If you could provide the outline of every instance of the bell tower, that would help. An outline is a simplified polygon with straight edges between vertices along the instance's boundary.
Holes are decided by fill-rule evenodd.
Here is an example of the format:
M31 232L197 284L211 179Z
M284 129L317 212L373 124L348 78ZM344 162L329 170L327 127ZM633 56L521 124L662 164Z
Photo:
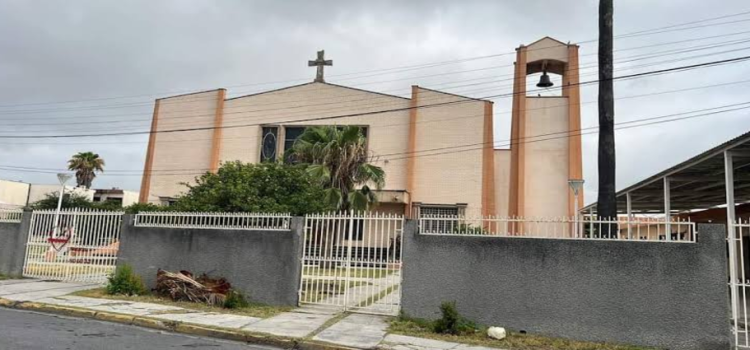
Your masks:
M574 215L575 196L568 186L568 179L582 179L582 158L580 128L580 103L578 46L564 43L549 37L545 37L529 45L517 48L514 78L511 131L510 182L508 215L513 216L540 217L550 218ZM539 83L530 90L527 86L527 76L542 72ZM555 86L548 74L561 75L561 86ZM559 96L542 96L537 92L560 91ZM579 207L583 202L583 191L578 192Z

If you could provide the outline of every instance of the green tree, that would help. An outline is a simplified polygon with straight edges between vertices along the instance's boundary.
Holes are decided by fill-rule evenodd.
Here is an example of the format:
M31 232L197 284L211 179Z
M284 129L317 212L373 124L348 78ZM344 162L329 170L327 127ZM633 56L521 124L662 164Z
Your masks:
M171 209L185 211L257 212L288 213L295 215L300 215L331 210L322 200L325 190L306 173L304 167L273 163L247 164L237 161L222 164L217 173L207 173L197 178L195 185L186 184L188 192L179 198Z
M92 152L80 152L72 156L72 157L68 162L68 169L76 172L77 185L81 187L90 188L97 172L104 172L105 161L99 155Z
M65 209L74 208L93 208L95 204L86 197L76 193L65 193L63 196L62 204L61 208ZM57 207L59 195L58 193L50 193L45 195L45 198L31 204L29 208L36 210L56 209Z
M375 185L375 189L380 190L385 184L385 174L382 168L369 163L370 159L366 145L366 138L363 134L361 128L356 126L317 126L307 128L294 143L291 156L293 160L307 165L306 171L325 188L325 201L340 210L367 210L378 204L376 197L369 185Z

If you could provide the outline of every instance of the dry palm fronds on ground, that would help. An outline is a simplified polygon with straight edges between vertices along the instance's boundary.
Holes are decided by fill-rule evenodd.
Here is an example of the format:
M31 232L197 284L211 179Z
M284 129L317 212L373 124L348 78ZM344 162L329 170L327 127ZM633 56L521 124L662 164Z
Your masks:
M230 283L223 278L211 278L204 274L195 279L189 271L181 271L177 273L161 270L157 271L157 281L155 291L158 295L169 298L175 301L184 301L204 303L211 305L222 305L231 289Z

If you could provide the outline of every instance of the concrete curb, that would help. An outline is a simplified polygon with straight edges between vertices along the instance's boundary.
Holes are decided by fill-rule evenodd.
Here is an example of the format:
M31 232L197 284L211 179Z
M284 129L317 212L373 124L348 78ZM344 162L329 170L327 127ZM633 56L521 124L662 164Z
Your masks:
M314 341L263 334L231 329L217 328L175 321L167 321L144 316L136 316L81 308L34 302L20 302L0 298L0 307L83 318L130 325L176 333L236 341L253 344L273 346L288 349L315 350L354 350L355 348L346 347L338 345Z

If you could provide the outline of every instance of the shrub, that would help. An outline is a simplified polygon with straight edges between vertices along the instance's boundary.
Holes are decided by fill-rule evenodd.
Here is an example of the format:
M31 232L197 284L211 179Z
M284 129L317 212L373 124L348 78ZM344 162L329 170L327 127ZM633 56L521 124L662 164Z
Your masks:
M137 214L141 212L169 211L170 207L165 206L161 206L151 203L135 203L130 205L123 208L124 211L128 214Z
M461 335L477 332L478 328L475 323L461 316L457 310L455 302L443 302L440 307L442 317L434 322L433 331L436 333L444 334Z
M109 211L119 211L123 210L122 203L114 201L103 201L105 202L100 202L92 204L92 208L100 210Z
M94 207L94 203L90 201L87 197L77 193L64 193L61 207L62 209L77 208L90 208ZM29 207L34 210L41 210L56 209L58 204L59 194L57 193L50 193L45 195L45 198L31 204Z
M108 279L108 283L106 287L107 294L114 295L126 295L130 296L147 294L147 290L142 280L139 276L135 275L130 266L126 264L118 267L115 272Z
M251 212L290 213L294 215L302 215L334 209L327 205L324 199L325 193L323 187L311 178L303 166L272 163L248 164L236 161L222 164L217 173L207 173L195 179L195 184L186 184L188 191L174 203L171 209L181 211L224 212Z
M486 235L490 234L484 229L485 228L472 226L471 224L460 224L453 229L454 233L462 234L479 235Z
M235 309L248 307L249 305L244 295L240 291L234 290L230 290L227 294L224 302L223 307L229 309Z

